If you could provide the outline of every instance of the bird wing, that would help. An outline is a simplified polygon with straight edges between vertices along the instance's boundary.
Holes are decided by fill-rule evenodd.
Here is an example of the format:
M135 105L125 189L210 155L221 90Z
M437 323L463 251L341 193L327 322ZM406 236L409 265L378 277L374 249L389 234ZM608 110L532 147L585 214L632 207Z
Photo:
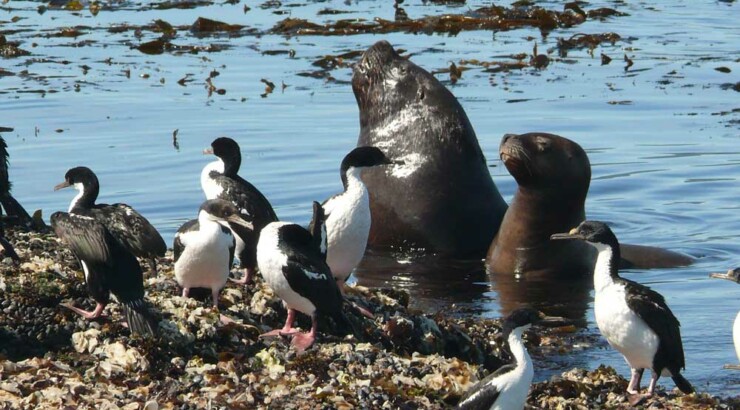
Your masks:
M177 262L185 247L187 245L184 236L185 233L192 231L197 231L199 228L199 223L197 219L192 219L183 224L177 231L175 236L173 245L174 261Z
M516 366L512 364L508 364L502 366L482 380L477 384L468 390L462 397L457 408L469 410L476 409L490 409L499 396L501 392L495 384L491 383L492 380L501 375L514 370Z
M108 234L104 226L95 219L91 217L63 212L55 212L50 218L52 227L58 237L67 245L77 258L85 261L88 263L107 265L111 264L111 251L109 247Z
M160 256L164 256L166 249L166 245L162 237L149 221L128 205L118 203L113 205L99 204L90 211L98 214L102 217L101 221L115 238L124 246L135 255L141 257Z
M659 339L659 345L654 364L658 368L668 367L675 370L685 367L684 355L680 332L680 323L666 304L663 296L646 286L623 278L627 293L627 305L633 311L655 332Z
M239 176L229 177L220 175L213 175L214 180L224 188L218 198L231 201L239 208L240 212L244 212L253 219L255 228L258 231L267 224L278 220L277 216L271 205L264 195L253 185Z
M289 254L287 263L283 268L283 273L290 286L295 292L311 301L318 311L332 313L341 310L342 298L341 294L334 278L328 266L324 261L320 254L315 252L310 254L298 253L293 253Z
M91 285L102 290L109 290L117 297L120 302L125 303L143 298L144 294L142 270L135 256L117 240L103 224L96 219L88 216L63 212L55 212L50 218L52 227L57 235L88 268L91 277L86 279Z

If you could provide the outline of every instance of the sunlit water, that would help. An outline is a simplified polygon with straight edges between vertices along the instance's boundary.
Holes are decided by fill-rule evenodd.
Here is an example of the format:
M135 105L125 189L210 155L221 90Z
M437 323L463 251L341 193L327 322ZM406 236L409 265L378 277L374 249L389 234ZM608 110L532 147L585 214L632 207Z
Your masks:
M34 55L0 61L0 67L17 75L0 77L0 126L15 128L3 134L10 147L14 194L30 210L42 208L46 217L55 210L66 209L73 192L52 192L69 167L89 165L101 178L101 202L128 202L150 219L170 242L180 224L194 216L203 197L199 184L200 168L211 159L200 154L215 136L228 135L240 141L245 157L241 174L264 191L282 220L308 221L312 200L322 200L341 189L338 170L342 156L355 145L359 127L349 67L332 71L335 83L296 75L318 69L310 63L324 55L364 49L382 38L407 52L415 62L433 72L465 59L506 61L508 54L530 53L534 44L554 59L546 69L490 74L474 66L453 86L445 73L438 75L460 100L475 128L498 188L509 201L516 185L496 157L502 134L546 130L578 141L589 153L594 173L586 209L590 218L608 221L623 242L662 246L698 257L697 264L687 268L623 273L661 292L681 321L687 364L686 376L699 389L718 394L740 394L740 373L720 370L723 364L736 362L731 340L731 324L740 306L740 287L729 282L707 279L707 274L740 264L740 135L738 93L726 85L740 82L738 10L733 2L594 2L585 8L614 7L631 16L589 21L572 29L556 30L543 39L538 29L525 28L507 32L473 31L454 36L397 34L334 37L226 36L195 37L183 29L172 42L181 45L222 44L229 48L216 53L146 55L130 47L160 37L152 31L109 33L110 25L144 25L160 18L176 26L191 24L202 16L265 31L286 16L272 13L279 9L313 21L336 19L316 13L324 7L352 11L338 18L393 18L392 2L286 1L277 9L261 9L260 2L232 5L214 5L188 10L142 10L139 3L126 3L96 15L54 10L37 13L38 2L11 1L0 8L0 31ZM461 306L484 317L498 317L505 306L528 302L585 315L589 332L595 332L590 292L586 286L562 286L501 280L490 284L479 264L399 256L393 260L379 255L368 258L360 273L362 283L403 287L413 292L416 306L430 310ZM537 372L539 380L574 365L591 368L603 363L616 366L625 377L629 372L618 353L601 345L555 361ZM564 60L553 50L558 38L578 33L617 32L624 41L595 48L593 56L585 50L572 50ZM471 10L489 2L473 1L459 9L408 1L402 3L410 17ZM68 26L88 26L77 39L48 36ZM209 96L204 83L213 69L219 72L212 83L227 92ZM263 78L278 85L265 99ZM296 54L263 55L268 50L294 50ZM602 52L614 58L610 65L600 65ZM179 151L173 147L172 133L178 129ZM560 2L541 2L547 8L561 9ZM625 72L625 53L635 64ZM187 76L190 81L180 86L177 81Z

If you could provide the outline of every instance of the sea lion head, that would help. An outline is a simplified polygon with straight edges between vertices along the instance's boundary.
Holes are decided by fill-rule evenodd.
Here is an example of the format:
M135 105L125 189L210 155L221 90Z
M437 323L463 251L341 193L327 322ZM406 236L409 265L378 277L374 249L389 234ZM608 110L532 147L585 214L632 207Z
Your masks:
M353 71L352 86L360 111L360 121L362 126L375 123L397 113L399 109L415 102L423 102L433 94L441 92L450 93L445 88L438 85L438 81L429 73L399 54L387 41L379 41L365 51L361 59L354 67Z
M577 143L560 136L545 133L507 134L502 138L499 153L501 159L509 172L515 179L520 187L535 190L567 192L571 195L579 195L585 198L589 187L591 174L590 169L590 163L585 152Z

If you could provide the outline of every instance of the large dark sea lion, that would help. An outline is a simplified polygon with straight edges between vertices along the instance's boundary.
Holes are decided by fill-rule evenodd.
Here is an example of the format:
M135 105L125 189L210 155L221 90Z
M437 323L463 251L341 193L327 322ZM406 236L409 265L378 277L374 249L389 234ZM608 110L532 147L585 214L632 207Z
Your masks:
M590 162L584 150L576 143L560 136L543 133L530 133L519 135L508 134L503 137L500 147L500 156L507 169L518 184L518 188L501 224L500 228L489 249L486 259L487 268L490 273L553 274L577 275L592 273L596 253L585 243L574 241L550 241L550 234L567 231L585 220L585 202L591 178ZM687 256L659 248L624 244L620 246L623 266L643 268L663 268L690 265L694 260Z
M472 126L459 102L434 76L398 54L388 42L380 41L368 49L354 69L352 83L360 114L360 133L357 146L376 146L401 165L366 170L362 177L369 191L372 223L367 246L372 249L418 250L456 257L482 257L498 229L507 206L492 180Z

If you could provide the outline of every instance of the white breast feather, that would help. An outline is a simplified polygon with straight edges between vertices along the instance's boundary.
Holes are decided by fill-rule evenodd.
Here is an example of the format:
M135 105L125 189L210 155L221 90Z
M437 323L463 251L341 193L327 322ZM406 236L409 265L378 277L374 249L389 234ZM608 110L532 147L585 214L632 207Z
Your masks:
M740 361L740 313L739 311L734 322L733 331L733 337L736 354L738 358L738 361Z
M628 307L626 290L623 284L614 281L609 275L609 261L611 257L611 248L604 246L596 246L599 252L594 275L595 298L594 303L595 318L599 329L610 345L622 354L631 368L638 369L644 368L651 369L653 365L653 359L659 344L659 340L655 332L635 313Z
M327 263L336 279L346 280L364 256L370 229L371 221L368 192L360 177L360 169L352 168L348 172L348 187L345 192L335 197L326 203L324 209L328 216L326 222L328 248L327 253Z
M230 256L229 249L232 244L232 235L223 232L219 224L213 222L200 220L200 230L181 233L177 236L183 244L184 248L178 260L175 264L175 277L180 286L189 288L196 287L202 287L217 290L223 288L228 278L230 269L229 262Z
M220 159L218 159L206 165L203 169L201 175L201 185L207 199L215 199L219 197L223 191L223 187L217 183L211 176L210 173L214 171L220 174L224 173L224 162Z
M313 315L316 309L313 303L293 290L284 275L282 267L287 266L288 260L287 256L278 248L278 231L280 227L290 224L285 222L273 222L264 227L261 232L257 248L257 261L259 269L267 283L277 296L281 298L288 306L310 316ZM304 273L309 274L305 269Z

